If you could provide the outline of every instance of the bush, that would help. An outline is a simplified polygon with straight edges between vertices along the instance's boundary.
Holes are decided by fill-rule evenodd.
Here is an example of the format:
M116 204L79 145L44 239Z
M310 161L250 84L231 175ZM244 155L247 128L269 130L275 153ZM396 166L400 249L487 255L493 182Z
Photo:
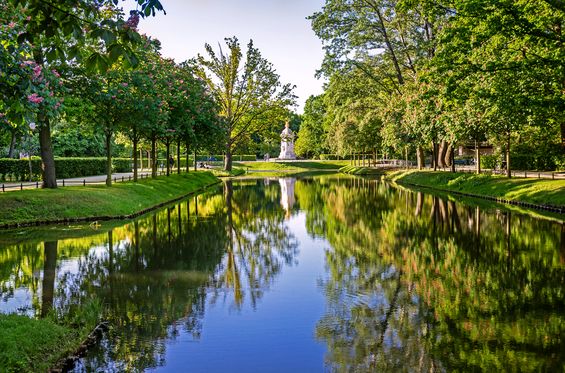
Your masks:
M500 156L498 155L482 155L480 158L480 164L481 168L486 169L491 169L500 168L499 162L500 160Z
M57 178L71 178L106 174L106 158L100 157L98 158L55 158L55 165ZM29 159L0 159L0 181L30 181ZM128 158L112 158L113 172L127 172L131 171L131 160ZM41 161L39 157L33 157L31 162L32 166L31 180L41 180Z

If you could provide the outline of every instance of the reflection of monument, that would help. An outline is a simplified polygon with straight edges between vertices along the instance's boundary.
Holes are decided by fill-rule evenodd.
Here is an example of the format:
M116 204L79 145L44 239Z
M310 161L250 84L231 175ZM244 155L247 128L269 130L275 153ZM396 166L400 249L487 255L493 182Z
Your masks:
M284 129L281 134L281 150L280 154L278 158L281 159L297 159L294 151L294 138L295 136L293 132L289 127L289 122L287 121Z
M296 178L279 178L279 182L281 189L281 205L286 212L286 216L290 218L290 212L295 202L294 189Z

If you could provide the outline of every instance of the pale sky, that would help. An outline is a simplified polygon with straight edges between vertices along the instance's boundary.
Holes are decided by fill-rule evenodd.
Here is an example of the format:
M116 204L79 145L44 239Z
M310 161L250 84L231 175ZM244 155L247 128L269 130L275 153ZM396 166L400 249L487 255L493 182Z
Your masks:
M264 57L273 64L283 83L290 83L296 85L295 93L298 97L296 112L301 113L306 99L311 95L322 93L323 81L315 78L315 71L320 67L323 57L322 44L311 29L310 21L305 18L323 7L324 0L160 0L168 14L159 13L156 17L149 17L140 21L140 32L159 39L162 45L162 54L166 57L172 57L178 62L194 57L199 53L205 56L204 43L210 43L216 51L219 41L225 49L224 37L237 36L243 47L251 38Z

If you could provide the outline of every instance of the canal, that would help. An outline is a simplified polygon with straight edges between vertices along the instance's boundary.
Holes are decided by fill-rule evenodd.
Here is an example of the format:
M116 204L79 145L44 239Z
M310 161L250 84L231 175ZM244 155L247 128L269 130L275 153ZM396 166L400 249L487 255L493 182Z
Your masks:
M0 312L14 312L39 317L51 311L63 314L95 298L103 305L103 317L110 326L97 344L73 366L74 372L168 371L213 372L435 371L563 371L565 364L565 225L557 218L545 218L500 206L433 195L405 189L378 180L332 175L305 178L237 179L132 221L14 230L0 233Z

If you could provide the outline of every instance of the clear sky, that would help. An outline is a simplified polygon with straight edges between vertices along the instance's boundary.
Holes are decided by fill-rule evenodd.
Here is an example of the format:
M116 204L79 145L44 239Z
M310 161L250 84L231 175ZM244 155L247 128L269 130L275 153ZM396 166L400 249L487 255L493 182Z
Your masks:
M204 44L209 42L216 50L219 41L223 44L224 37L237 36L242 45L246 45L249 39L253 39L255 47L259 49L264 57L272 63L281 77L281 82L296 85L295 93L298 97L296 111L301 113L305 101L310 95L322 93L322 81L314 77L315 71L320 67L323 57L322 44L311 29L310 21L305 18L323 7L324 0L160 0L167 13L140 20L139 31L159 39L162 44L162 54L167 57L172 57L178 62L194 57L199 53L205 55Z

